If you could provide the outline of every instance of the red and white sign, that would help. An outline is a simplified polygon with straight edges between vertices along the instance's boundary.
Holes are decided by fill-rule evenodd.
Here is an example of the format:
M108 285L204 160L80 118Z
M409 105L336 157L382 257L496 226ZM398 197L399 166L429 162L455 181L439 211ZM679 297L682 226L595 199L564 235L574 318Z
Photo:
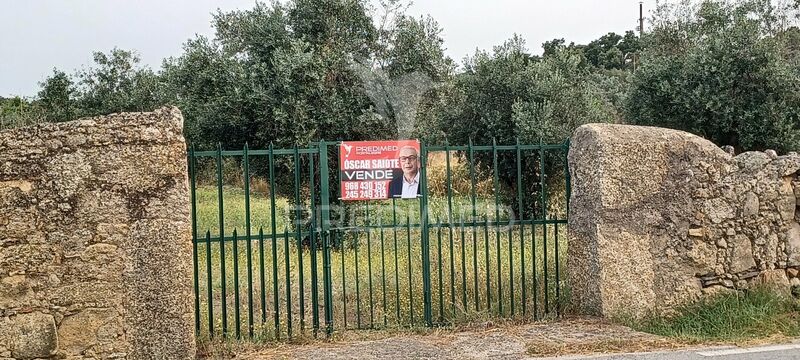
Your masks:
M394 197L410 198L419 193L419 162L420 144L418 140L395 140L393 141L373 141L341 142L339 150L340 178L340 192L342 200L357 200L386 199Z

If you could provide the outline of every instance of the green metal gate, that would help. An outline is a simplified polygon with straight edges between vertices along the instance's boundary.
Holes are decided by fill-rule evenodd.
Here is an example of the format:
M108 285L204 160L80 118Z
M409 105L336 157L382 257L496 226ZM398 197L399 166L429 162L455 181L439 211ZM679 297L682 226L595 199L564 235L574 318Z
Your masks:
M421 146L421 196L414 200L397 199L344 203L338 200L338 170L338 143L321 141L308 148L241 150L194 151L188 153L191 186L196 332L200 338L228 337L270 340L327 335L340 330L454 325L495 318L529 320L561 315L566 287L562 280L570 179L566 159L568 144ZM428 174L428 162L435 160L438 173Z

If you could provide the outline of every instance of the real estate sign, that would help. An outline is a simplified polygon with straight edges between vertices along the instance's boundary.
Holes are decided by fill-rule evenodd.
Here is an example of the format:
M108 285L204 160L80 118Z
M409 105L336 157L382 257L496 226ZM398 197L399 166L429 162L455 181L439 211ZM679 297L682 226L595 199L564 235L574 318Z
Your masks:
M393 140L391 141L347 141L340 144L339 154L340 174L340 192L342 200L361 200L397 198L415 198L419 195L420 145L419 140Z

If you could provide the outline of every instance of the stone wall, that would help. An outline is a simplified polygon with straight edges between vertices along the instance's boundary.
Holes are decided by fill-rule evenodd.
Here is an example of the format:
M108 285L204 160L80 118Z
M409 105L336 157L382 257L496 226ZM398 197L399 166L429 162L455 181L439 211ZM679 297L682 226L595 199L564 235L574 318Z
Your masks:
M569 155L572 189L569 223L570 232L567 267L574 306L581 313L608 316L639 316L652 312L668 311L679 304L694 300L706 294L748 288L757 283L766 283L780 291L788 291L791 285L800 285L800 229L797 197L800 197L800 156L793 154L778 156L773 152L747 152L734 157L705 139L684 132L658 128L603 124L591 124L580 127L573 136Z
M55 124L46 124L0 132L0 358L24 359L43 358L101 358L166 359L193 358L195 354L189 201L185 142L182 133L182 116L176 108L163 108L151 113L126 113Z

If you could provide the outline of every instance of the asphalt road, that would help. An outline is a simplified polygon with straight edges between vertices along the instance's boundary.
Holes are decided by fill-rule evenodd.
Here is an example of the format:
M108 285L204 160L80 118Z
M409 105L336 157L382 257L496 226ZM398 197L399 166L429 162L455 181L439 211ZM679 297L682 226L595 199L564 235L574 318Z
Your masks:
M578 356L572 356L553 358L539 358L543 359L574 360L647 360L800 360L800 343L793 343L794 344L760 346L760 347L743 348L733 347L720 347L677 351L608 355Z

